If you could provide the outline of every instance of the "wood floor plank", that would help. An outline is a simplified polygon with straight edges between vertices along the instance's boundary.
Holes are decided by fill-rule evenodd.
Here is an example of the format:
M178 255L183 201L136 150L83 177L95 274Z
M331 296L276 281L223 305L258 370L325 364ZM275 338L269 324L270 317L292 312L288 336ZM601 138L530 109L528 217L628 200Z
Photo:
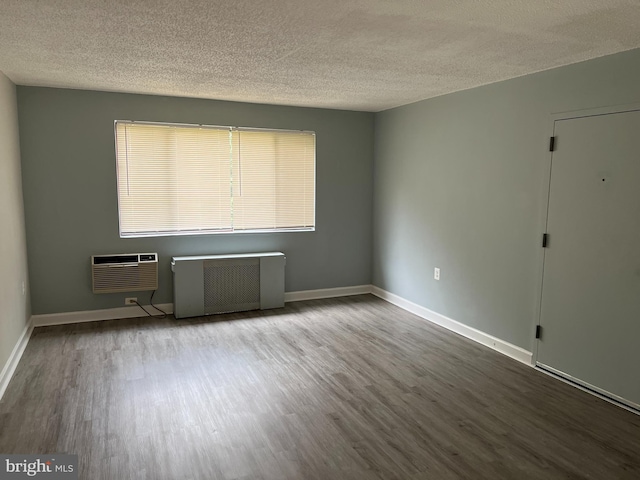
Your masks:
M283 309L232 314L186 320L144 318L36 328L0 406L0 453L78 453L81 479L217 479L221 480L324 479L390 480L395 479L640 479L640 417L572 387L408 313L371 295L291 303Z

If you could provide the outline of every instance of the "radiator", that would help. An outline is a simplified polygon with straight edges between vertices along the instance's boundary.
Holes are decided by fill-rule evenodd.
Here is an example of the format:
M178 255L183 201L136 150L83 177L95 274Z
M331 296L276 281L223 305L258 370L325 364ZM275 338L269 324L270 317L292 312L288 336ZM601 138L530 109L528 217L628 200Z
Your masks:
M250 310L278 308L284 306L284 269L286 261L285 255L279 251L266 253L172 257L171 266L173 274L174 306L174 314L176 318L181 318Z

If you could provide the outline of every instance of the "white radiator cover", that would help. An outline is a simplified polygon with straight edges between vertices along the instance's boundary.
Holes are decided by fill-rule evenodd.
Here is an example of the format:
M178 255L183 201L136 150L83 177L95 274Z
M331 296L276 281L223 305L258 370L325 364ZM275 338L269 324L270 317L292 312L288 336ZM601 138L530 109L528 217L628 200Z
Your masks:
M286 258L282 252L268 252L264 253L194 256L181 256L172 258L171 267L173 272L174 300L174 314L176 318L181 318L250 310L278 308L284 306L284 270Z

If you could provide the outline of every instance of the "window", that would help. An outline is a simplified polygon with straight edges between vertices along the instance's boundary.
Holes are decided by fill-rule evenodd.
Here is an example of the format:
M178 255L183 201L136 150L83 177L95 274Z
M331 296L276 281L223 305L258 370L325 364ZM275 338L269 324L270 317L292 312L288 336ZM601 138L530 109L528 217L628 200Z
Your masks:
M315 230L315 136L313 132L117 121L115 125L120 236L127 237L215 233Z

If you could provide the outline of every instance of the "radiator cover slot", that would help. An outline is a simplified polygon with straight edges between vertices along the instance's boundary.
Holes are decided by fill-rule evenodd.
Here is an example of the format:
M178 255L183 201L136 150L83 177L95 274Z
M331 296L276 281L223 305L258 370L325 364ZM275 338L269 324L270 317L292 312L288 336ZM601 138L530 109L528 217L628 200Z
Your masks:
M203 262L204 278L204 302L205 314L223 313L235 311L251 310L260 308L260 261L257 257L249 259L237 259L209 260Z

